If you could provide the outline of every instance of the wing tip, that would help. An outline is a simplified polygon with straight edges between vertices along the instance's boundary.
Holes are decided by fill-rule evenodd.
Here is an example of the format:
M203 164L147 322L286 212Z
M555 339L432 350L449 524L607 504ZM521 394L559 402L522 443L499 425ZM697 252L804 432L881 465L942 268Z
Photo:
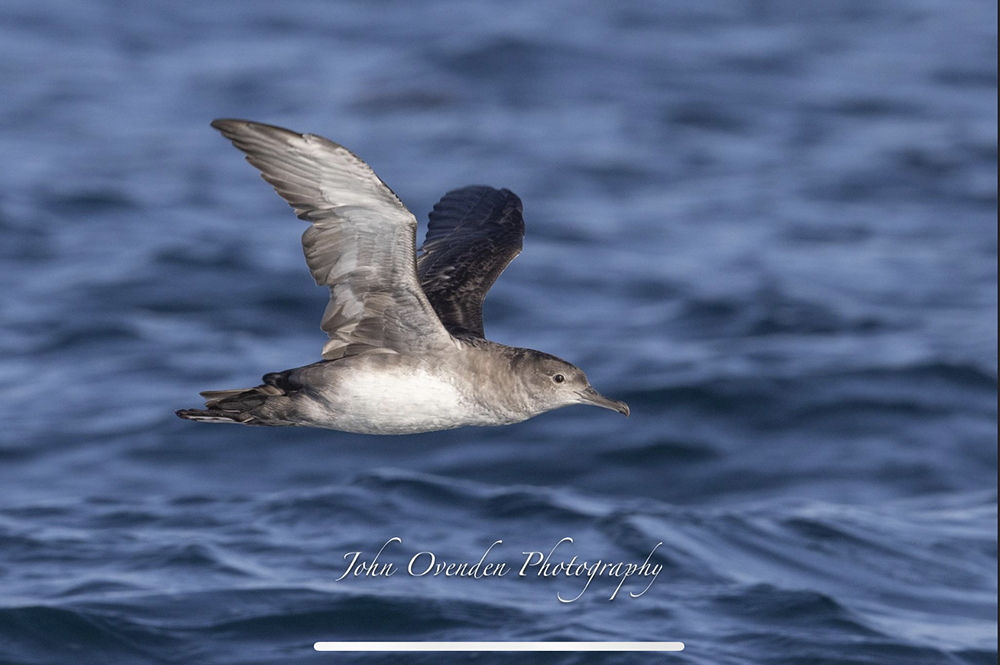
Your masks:
M219 131L228 138L233 140L247 133L289 135L302 139L303 135L283 127L244 119L232 118L218 118L209 123L211 127Z
M218 118L213 120L210 124L211 127L225 134L233 131L240 125L248 125L252 124L251 121L234 118Z

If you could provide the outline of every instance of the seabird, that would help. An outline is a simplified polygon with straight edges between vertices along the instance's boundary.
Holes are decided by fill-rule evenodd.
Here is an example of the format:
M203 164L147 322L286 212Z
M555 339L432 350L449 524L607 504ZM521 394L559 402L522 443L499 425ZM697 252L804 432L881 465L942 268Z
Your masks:
M299 217L311 224L301 237L306 261L317 284L329 287L331 297L320 326L328 335L321 361L306 366L263 375L263 384L253 388L201 392L206 408L178 410L175 414L188 420L261 426L306 426L369 434L406 434L472 426L513 424L563 406L586 403L630 415L627 404L599 395L579 368L554 356L534 350L506 346L485 339L481 308L488 289L521 250L524 231L521 200L509 190L477 185L450 191L433 208L424 245L416 255L416 218L365 162L343 147L322 137L244 120L220 119L211 124L240 149Z

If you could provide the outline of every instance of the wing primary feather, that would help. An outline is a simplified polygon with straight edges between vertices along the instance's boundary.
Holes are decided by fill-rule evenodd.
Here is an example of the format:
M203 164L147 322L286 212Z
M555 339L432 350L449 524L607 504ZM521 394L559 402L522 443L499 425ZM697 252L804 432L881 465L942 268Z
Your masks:
M507 266L521 252L524 230L521 200L509 189L497 189L482 185L473 185L449 192L435 205L429 217L428 231L417 261L418 276L422 287L439 318L453 336L483 338L485 334L482 316L482 304L491 286Z
M416 219L370 167L344 147L314 134L299 134L283 128L244 120L216 119L211 125L234 143L277 193L291 205L298 217L313 224L303 235L303 252L315 281L330 288L331 299L320 325L329 337L322 354L327 360L367 352L405 353L454 343L422 289L416 275L415 252Z

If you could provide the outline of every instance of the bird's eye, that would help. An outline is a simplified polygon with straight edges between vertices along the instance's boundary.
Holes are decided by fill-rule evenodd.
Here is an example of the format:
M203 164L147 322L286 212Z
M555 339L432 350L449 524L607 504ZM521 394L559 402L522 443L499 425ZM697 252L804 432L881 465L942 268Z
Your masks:
M564 382L565 378L562 374L557 374L553 376L553 380L557 383L561 383Z

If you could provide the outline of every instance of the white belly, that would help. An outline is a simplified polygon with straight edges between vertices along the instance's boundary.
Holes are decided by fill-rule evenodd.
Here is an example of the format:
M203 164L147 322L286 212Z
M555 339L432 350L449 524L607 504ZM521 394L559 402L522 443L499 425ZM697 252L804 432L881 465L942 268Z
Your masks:
M316 403L311 407L319 412L307 414L312 419L323 422L325 426L344 431L372 434L403 434L448 429L468 425L484 425L499 424L491 413L476 405L451 382L422 369L418 371L371 371L353 372L327 390L322 391L325 404Z

